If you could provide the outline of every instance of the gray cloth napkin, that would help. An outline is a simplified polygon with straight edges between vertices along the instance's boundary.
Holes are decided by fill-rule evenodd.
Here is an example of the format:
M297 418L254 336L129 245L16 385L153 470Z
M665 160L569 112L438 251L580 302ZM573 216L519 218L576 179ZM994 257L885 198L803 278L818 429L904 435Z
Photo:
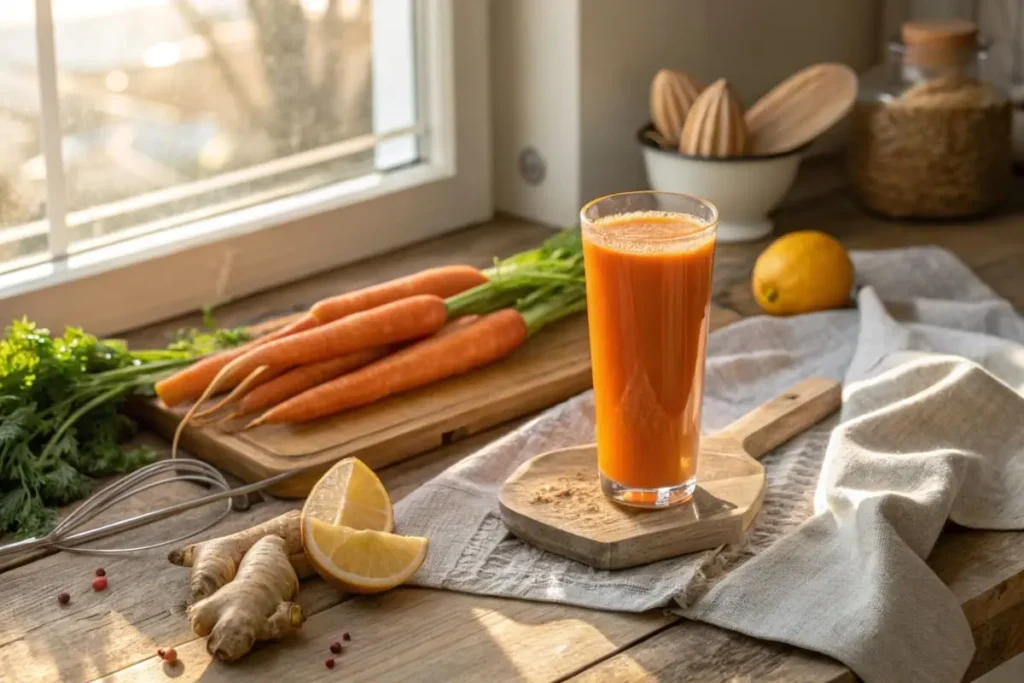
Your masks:
M600 571L540 550L512 538L501 522L496 495L503 480L525 460L546 450L593 441L592 395L588 392L565 402L450 468L396 505L396 520L401 533L430 536L431 551L413 583L429 587L630 612L666 606L678 614L764 639L788 643L836 657L867 681L959 681L973 656L972 636L957 600L924 563L947 519L972 528L1021 529L1024 519L1024 321L950 253L932 247L853 254L861 286L856 309L785 318L754 317L713 333L710 340L703 427L713 432L810 375L844 380L843 412L765 456L767 487L763 507L742 544L619 571Z

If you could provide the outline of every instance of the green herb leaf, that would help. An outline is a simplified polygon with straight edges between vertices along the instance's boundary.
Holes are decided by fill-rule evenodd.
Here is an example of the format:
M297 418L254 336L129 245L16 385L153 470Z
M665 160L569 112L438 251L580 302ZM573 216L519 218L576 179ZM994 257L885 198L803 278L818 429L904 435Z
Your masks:
M78 328L68 328L59 337L25 319L13 321L0 342L0 530L12 530L20 537L47 533L57 519L54 507L70 503L89 494L93 485L92 477L127 472L154 461L158 455L149 448L126 450L120 444L135 432L135 424L117 410L128 396L152 390L153 382L188 364L193 359L249 339L243 330L188 332L166 350L131 351L118 340L100 340Z
M35 403L30 403L27 405L19 407L4 416L0 424L0 447L15 443L19 440L26 438L28 429L35 411ZM15 396L5 396L4 399L11 399L18 400ZM3 405L11 405L13 401L5 401Z
M40 486L40 494L49 504L64 505L87 496L92 490L92 479L82 474L70 465L64 462L58 462L54 468L41 477Z

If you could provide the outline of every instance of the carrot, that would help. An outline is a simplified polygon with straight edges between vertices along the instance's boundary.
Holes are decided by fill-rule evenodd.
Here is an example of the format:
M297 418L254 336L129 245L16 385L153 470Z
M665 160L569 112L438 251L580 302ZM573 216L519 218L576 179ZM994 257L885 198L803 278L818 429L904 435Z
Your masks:
M274 379L283 374L284 370L272 370L267 366L260 366L245 378L217 403L211 407L193 414L194 424L206 423L214 419L214 415L232 403L238 401L256 388Z
M200 405L226 383L243 380L263 365L271 372L306 364L319 362L364 349L428 336L443 327L449 315L449 308L444 300L432 295L419 295L384 305L256 347L224 366L217 374L178 424L171 444L171 457L175 459L183 430L190 424Z
M226 419L232 419L262 411L318 385L377 360L393 351L393 347L381 346L354 352L337 358L316 363L300 366L288 371L253 389L239 401L235 412ZM473 322L481 316L467 315L450 322L434 335L436 337L449 334Z
M369 348L428 336L443 326L449 313L444 300L432 295L422 295L405 299L355 314L342 319L266 343L249 350L223 367L211 381L197 403L201 403L225 385L234 385L243 380L261 366L267 366L271 372L279 372L294 367L327 360Z
M250 391L238 404L234 413L229 419L235 419L242 416L262 411L320 384L377 360L387 354L390 348L385 345L358 351L325 361L299 366Z
M481 319L483 316L479 314L469 314L453 319L440 330L434 337L450 334L464 327L474 323Z
M304 422L370 403L384 397L419 387L475 369L504 357L520 346L527 339L528 329L524 316L514 309L502 309L445 334L436 335L362 368L304 392L274 407L248 425L252 427L267 423L289 423Z
M446 298L488 282L488 278L476 268L464 265L453 265L430 269L359 290L321 300L312 306L310 311L321 324L337 320L346 316L416 295L429 294L443 298Z
M266 365L273 369L280 369L320 362L365 349L429 336L444 326L449 314L444 299L431 295L418 295L387 304L256 347L227 365L221 372L226 377L239 376L243 379L260 366Z
M155 384L156 391L165 406L171 407L187 401L193 401L200 396L218 373L231 362L257 347L287 336L314 328L318 323L312 315L307 315L271 333L253 340L244 345L203 358L177 373ZM233 384L224 383L221 388L226 389L232 388Z

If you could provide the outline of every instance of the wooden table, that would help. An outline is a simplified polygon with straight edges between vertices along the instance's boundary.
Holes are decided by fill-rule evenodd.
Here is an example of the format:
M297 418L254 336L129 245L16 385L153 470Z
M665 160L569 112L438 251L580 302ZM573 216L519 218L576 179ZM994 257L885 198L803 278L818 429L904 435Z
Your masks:
M164 561L161 550L138 557L99 558L62 553L36 559L4 571L0 591L0 679L7 681L153 680L172 674L179 681L259 680L468 681L775 681L837 682L855 679L846 668L824 657L659 614L629 615L417 589L401 589L375 597L350 599L316 579L303 583L300 601L310 617L299 637L258 650L232 667L210 662L202 641L192 634L183 613L187 594L187 572ZM864 249L935 243L951 249L1020 310L1024 307L1024 204L986 221L960 225L907 225L868 218L840 193L786 210L779 218L780 230L817 228L840 236L850 247ZM942 537L928 562L962 601L978 647L968 680L1024 650L1024 533L976 532L950 528ZM492 257L526 249L547 234L543 228L511 219L500 219L438 240L259 295L226 307L217 317L221 325L241 324L297 309L322 296L434 264L456 260L484 264ZM385 469L379 474L396 500L475 449L516 425L510 424ZM757 312L747 286L751 265L765 243L721 246L715 273L715 302L747 315ZM296 506L296 502L273 500L229 517L206 535L218 535L246 527ZM125 534L118 542L139 542L167 537L188 520L178 518ZM134 333L129 340L136 345L162 344L168 331L199 322L188 318ZM334 671L324 667L329 645L347 630L353 639ZM165 672L154 651L173 644L185 666ZM185 492L184 483L177 491L162 491L134 504L137 508L152 507ZM94 568L103 565L111 585L103 594L89 590ZM61 609L55 598L60 591L72 592L72 603ZM1024 196L1024 183L1016 184L1015 193ZM188 515L195 519L212 513L200 511Z

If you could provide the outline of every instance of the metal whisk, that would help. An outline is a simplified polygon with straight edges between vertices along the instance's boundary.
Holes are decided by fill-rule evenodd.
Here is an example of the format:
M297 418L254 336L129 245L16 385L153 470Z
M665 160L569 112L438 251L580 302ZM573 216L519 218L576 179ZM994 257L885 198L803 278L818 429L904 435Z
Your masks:
M231 488L225 477L213 466L201 461L182 458L157 461L140 469L100 490L60 522L44 537L27 539L0 546L0 558L34 550L49 548L85 554L102 555L128 554L174 544L201 533L221 521L233 508L233 499L259 491L306 471L302 469L287 472L247 485ZM219 501L226 501L226 508L213 519L182 535L155 543L132 547L102 548L82 548L82 544L166 518ZM207 486L217 492L94 528L82 530L85 525L107 509L145 491L161 486L182 481L194 482Z

